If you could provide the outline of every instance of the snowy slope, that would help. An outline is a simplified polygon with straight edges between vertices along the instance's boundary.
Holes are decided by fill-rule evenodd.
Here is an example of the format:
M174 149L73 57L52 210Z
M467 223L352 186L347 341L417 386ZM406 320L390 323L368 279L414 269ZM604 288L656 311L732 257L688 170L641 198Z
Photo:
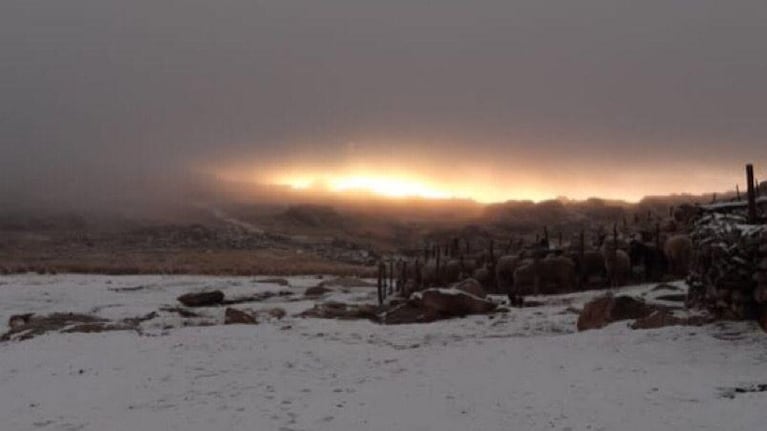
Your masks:
M381 326L365 321L336 321L290 317L315 303L283 297L244 307L255 309L278 305L289 311L289 317L250 326L171 327L174 322L147 322L144 333L49 334L23 342L0 343L0 429L5 430L404 430L706 430L752 430L762 428L767 393L734 393L727 388L766 382L767 337L749 323L634 331L621 321L602 330L574 333L576 315L567 308L578 307L597 292L546 298L547 305L490 317L480 316L421 325ZM230 295L286 289L299 293L320 281L312 277L290 277L290 288L256 282L252 279L173 276L25 276L0 277L0 320L21 312L83 311L110 318L133 317L174 303L179 294L207 288L220 288ZM355 288L331 296L346 301L373 300L375 289ZM648 285L626 289L637 294L649 291ZM208 309L212 317L224 309Z

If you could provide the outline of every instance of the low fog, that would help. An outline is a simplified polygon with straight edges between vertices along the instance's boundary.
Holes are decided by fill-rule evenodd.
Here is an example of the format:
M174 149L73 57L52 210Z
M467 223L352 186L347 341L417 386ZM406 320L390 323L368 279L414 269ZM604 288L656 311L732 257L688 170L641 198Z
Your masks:
M415 172L438 183L492 185L515 199L517 188L534 188L546 196L600 196L633 199L644 194L730 189L741 179L743 162L766 165L767 69L767 3L760 1L677 0L673 1L444 1L437 3L422 1L185 1L5 0L0 15L0 202L60 205L161 203L186 199L217 181L267 182L285 172L324 172L360 168Z

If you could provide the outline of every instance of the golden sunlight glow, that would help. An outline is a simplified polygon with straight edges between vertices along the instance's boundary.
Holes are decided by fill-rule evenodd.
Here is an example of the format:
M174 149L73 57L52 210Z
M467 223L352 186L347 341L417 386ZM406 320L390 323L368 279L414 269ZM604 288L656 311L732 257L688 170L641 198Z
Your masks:
M353 190L366 191L388 197L418 197L432 199L445 199L453 197L450 193L434 189L419 182L396 178L376 177L352 176L329 179L328 183L330 190L335 191L355 191Z
M571 170L568 174L544 175L534 169L511 169L507 170L489 169L481 164L459 163L458 167L437 169L427 166L394 165L385 161L378 163L353 163L330 166L290 166L280 165L278 169L255 169L251 166L218 168L211 170L218 178L234 182L287 186L302 192L332 193L343 194L354 199L372 195L395 198L454 199L471 199L480 203L492 203L510 200L523 200L540 201L565 196L571 199L580 200L597 197L637 202L644 196L668 194L678 190L688 193L701 193L707 190L715 190L718 184L738 181L727 176L700 168L692 171L700 173L691 181L689 170L668 169L669 172L680 172L675 176L659 178L647 178L644 170L603 170L590 169L585 173ZM685 188L676 184L696 184L696 189Z
M365 192L387 197L399 198L412 197L431 199L447 199L455 197L452 193L442 190L418 180L402 177L374 175L349 175L347 176L309 178L305 177L295 177L278 179L275 183L289 186L295 189L307 189L313 187L333 192Z

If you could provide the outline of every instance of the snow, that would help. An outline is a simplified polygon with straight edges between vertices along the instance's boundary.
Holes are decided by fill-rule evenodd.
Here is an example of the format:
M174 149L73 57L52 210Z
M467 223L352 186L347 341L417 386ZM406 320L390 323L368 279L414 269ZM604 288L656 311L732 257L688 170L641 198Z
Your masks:
M27 341L0 343L0 430L384 430L388 431L451 430L752 430L762 428L767 393L733 393L732 388L767 383L764 367L767 351L764 334L751 323L733 323L636 331L619 321L602 330L574 333L576 314L571 311L602 291L536 298L546 305L487 316L478 316L419 325L380 326L368 321L338 321L292 317L316 303L301 296L304 289L320 282L314 277L289 277L290 287L261 283L249 277L24 275L0 277L0 319L5 323L12 313L81 311L113 319L139 316L174 303L177 296L190 291L221 289L229 296L290 289L296 295L236 307L257 309L278 306L288 310L288 317L252 325L182 327L166 314L143 324L141 333L131 331L84 334L50 333ZM374 302L376 288L350 288L322 298L350 302ZM645 285L627 288L621 291L648 298L673 292ZM222 316L224 307L203 309L207 316ZM118 290L140 286L139 290Z
M727 201L708 204L700 205L700 208L710 211L714 211L730 209L743 208L748 207L748 200L736 200L734 201ZM767 196L756 197L755 202L758 204L767 203Z

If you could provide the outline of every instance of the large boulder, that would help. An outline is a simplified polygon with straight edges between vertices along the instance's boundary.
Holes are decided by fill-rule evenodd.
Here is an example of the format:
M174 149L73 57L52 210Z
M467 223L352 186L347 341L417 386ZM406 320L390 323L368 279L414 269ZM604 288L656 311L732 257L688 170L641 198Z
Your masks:
M646 317L659 308L649 305L644 302L629 296L614 296L609 294L597 298L586 304L579 316L577 323L577 330L582 331L592 329L599 329L613 322L624 320L640 319Z
M219 305L223 302L224 298L223 292L216 290L214 291L195 293L190 293L179 296L177 300L187 307L199 307Z
M427 323L437 320L439 316L435 312L423 308L416 304L410 303L404 303L393 307L384 313L381 318L381 323L390 325L420 323Z
M646 316L637 320L629 326L633 329L655 329L668 326L686 325L687 321L686 320L675 316L671 311L665 310L657 310Z
M456 283L453 288L470 294L477 297L482 298L487 298L487 293L480 282L473 278L469 278Z
M306 310L298 314L299 317L307 317L331 319L350 320L354 320L365 319L374 321L378 321L378 308L370 304L349 304L331 301L317 304L313 308Z
M441 316L463 316L471 314L483 314L495 310L497 304L457 289L428 289L420 293L420 306L425 309Z
M224 322L226 325L235 324L257 324L258 322L254 316L246 312L232 308L226 308L225 313L225 318Z

